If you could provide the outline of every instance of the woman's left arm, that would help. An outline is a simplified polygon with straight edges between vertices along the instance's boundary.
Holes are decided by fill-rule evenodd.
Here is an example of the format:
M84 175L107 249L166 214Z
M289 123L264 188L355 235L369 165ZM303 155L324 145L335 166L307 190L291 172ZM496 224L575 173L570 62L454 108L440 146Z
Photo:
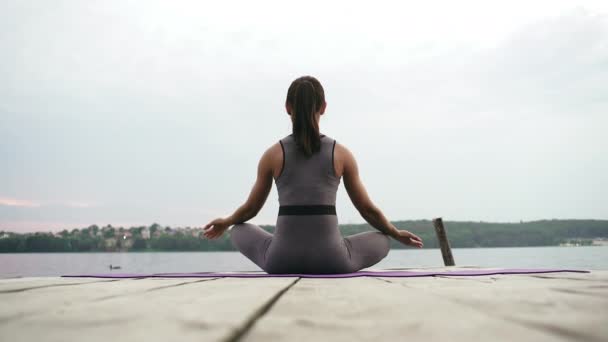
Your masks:
M218 218L213 220L204 226L204 236L210 239L216 238L222 235L224 231L234 224L245 222L256 216L263 206L272 187L273 174L272 165L272 158L271 149L268 149L262 156L258 164L257 177L252 189L246 202L236 209L233 214L225 218Z

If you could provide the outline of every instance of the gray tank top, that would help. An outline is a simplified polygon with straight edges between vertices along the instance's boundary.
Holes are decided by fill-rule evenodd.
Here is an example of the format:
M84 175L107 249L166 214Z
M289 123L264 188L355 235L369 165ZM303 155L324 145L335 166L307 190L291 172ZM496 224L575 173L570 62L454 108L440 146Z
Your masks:
M308 157L296 146L295 138L290 134L279 141L283 150L283 164L281 172L275 181L277 188L280 206L319 205L328 205L335 206L337 189L340 183L340 178L336 176L333 163L335 146L336 141L321 133L321 146L319 151Z

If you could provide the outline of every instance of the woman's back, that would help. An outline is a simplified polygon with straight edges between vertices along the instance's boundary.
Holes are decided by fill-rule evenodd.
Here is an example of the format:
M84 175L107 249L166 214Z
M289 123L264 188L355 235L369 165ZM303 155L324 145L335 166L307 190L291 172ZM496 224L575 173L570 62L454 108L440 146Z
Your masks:
M275 182L277 189L280 206L295 208L300 205L303 210L310 210L310 206L318 205L335 206L337 190L340 184L340 177L336 175L334 167L334 152L336 141L321 133L321 145L319 151L309 157L300 152L292 133L280 140L283 156L282 168Z

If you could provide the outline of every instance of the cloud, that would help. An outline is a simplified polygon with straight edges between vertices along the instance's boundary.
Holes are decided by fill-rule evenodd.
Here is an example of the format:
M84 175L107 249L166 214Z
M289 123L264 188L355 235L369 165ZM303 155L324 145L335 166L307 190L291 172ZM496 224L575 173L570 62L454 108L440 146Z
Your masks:
M33 201L27 200L23 200L12 198L0 198L0 206L21 207L38 207L42 206L38 203Z
M76 201L44 202L4 197L0 197L0 206L17 207L29 208L52 207L80 208L91 208L99 205L93 203Z
M46 219L42 220L25 220L12 220L0 222L0 231L12 231L21 233L47 231L60 231L64 229L71 230L77 228L79 229L88 227L91 225L96 224L99 226L110 224L115 227L135 227L144 225L147 226L151 223L137 222L124 222L120 221L110 222L103 221L77 220L63 221Z

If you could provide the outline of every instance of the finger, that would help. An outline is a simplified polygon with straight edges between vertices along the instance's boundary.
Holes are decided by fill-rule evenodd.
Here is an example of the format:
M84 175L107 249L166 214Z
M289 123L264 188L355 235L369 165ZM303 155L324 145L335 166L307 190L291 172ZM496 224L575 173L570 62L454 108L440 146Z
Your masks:
M411 242L411 245L418 246L416 247L421 247L422 243L416 240L412 239L411 238L410 244Z

